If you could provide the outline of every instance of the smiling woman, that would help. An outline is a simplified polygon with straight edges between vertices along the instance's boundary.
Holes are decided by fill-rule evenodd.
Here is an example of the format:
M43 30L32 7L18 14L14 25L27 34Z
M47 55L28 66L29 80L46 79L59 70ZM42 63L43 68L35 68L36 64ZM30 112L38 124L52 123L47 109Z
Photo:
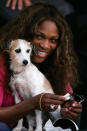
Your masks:
M37 35L36 33L33 39L34 46L38 47L37 48L34 54L33 56L32 54L32 61L34 61L36 63L40 63L44 61L56 48L58 43L58 30L56 25L53 21L49 20L45 21L42 21L44 22L40 23L39 27L37 27Z
M67 92L68 93L72 94L75 87L77 83L78 78L76 66L77 66L77 61L72 45L72 39L71 32L65 20L60 14L54 6L48 4L42 3L37 3L27 8L20 13L17 17L17 18L12 21L7 25L0 30L0 51L1 51L0 55L2 59L6 62L4 65L8 72L4 71L5 72L5 76L1 76L2 79L1 84L1 89L3 89L7 99L8 94L8 89L11 92L7 82L5 87L4 83L3 85L5 79L3 78L7 75L6 79L10 79L9 75L7 74L11 75L11 71L9 69L7 65L9 65L9 60L5 51L8 47L10 41L17 39L17 38L26 40L32 42L33 48L32 56L31 57L32 61L38 68L46 77L50 82L55 93L56 94L43 94L45 95L40 94L34 97L27 99L26 99L18 104L14 105L16 104L12 103L9 108L8 105L4 104L4 108L2 104L1 103L0 112L0 121L7 123L11 123L16 121L23 117L31 111L36 109L40 109L40 107L45 111L47 111L50 107L50 105L60 105L64 104L65 100L64 96ZM61 111L61 113L63 117L72 119L76 120L81 112L82 110L82 106L79 102L73 101L73 103L65 110ZM0 63L1 65L1 71L3 67L3 63ZM11 99L13 98L11 94L10 95ZM8 100L6 99L5 99L6 102ZM8 102L6 103L9 103L9 99Z

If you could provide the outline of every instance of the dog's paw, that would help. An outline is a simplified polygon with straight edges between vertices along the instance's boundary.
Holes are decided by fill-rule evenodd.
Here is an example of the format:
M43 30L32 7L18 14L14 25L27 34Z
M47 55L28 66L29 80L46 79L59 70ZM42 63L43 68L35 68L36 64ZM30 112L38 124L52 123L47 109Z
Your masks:
M21 131L28 131L28 128L27 130L24 126Z
M28 129L28 131L34 131L33 127L32 129Z
M35 131L42 131L42 128L36 128Z
M22 131L22 127L16 127L11 131Z
M42 128L41 130L39 129L34 130L37 131L42 131Z

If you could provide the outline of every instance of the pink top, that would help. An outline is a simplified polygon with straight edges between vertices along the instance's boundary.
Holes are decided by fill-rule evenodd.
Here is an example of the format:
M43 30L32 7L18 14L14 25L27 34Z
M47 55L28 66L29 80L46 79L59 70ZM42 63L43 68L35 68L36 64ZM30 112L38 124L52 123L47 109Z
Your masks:
M73 91L69 82L68 85L66 89L65 90L65 94L68 93L73 94Z
M14 99L11 92L8 87L8 80L7 82L8 78L8 72L6 66L4 55L3 53L0 53L0 106L5 107L6 106L10 106L14 104ZM4 93L4 88L8 89L6 90L8 91Z

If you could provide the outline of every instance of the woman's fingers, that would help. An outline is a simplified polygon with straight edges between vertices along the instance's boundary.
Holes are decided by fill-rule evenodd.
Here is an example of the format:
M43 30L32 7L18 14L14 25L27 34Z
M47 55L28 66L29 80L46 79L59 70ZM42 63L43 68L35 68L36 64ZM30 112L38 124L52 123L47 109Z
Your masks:
M41 94L36 97L38 99L35 99L36 103L40 105L37 105L38 108L42 110L42 109L44 110L57 109L55 108L59 105L62 105L60 106L64 105L65 102L66 104L66 98L64 96L58 95L47 93L43 93ZM82 108L81 104L77 103L78 102L73 102L73 103L69 105L69 104L64 107L64 106L61 108L64 109L60 111L64 113L62 114L64 114L68 116L71 117L75 117L75 119L78 115L78 113L79 115L82 110ZM69 114L67 115L67 113L68 111ZM67 110L64 110L65 109Z
M16 9L17 0L13 0L12 2L11 9L14 10Z
M71 111L69 109L68 113L68 117L71 119L76 120L78 118L79 114Z
M9 7L12 0L7 0L6 5L6 7Z
M15 10L17 5L18 10L22 10L23 8L23 2L25 7L26 5L26 7L31 5L31 3L32 5L31 0L7 0L6 5L7 8L10 7L11 4L11 9L14 10Z
M60 105L64 103L65 99L63 96L61 96L53 94L52 94L47 93L43 95L42 100L42 104L45 106L49 105L47 106L54 105Z
M67 108L63 108L65 109L61 109L61 112L62 116L66 117L64 118L73 119L77 119L78 118L78 114L71 111Z
M23 0L18 0L18 10L22 10L23 6Z
M75 101L75 102L72 103L72 107L78 108L82 108L82 104L79 103Z
M52 110L51 111L55 110L56 108L57 110L58 105L63 104L65 100L65 97L53 94L47 93L44 93L40 94L34 97L33 100L34 98L35 107L42 110L50 111L51 108Z
M64 103L65 99L63 96L61 96L53 94L45 93L47 94L43 94L41 101L41 104L42 108L47 110L48 111L55 111L53 110L57 109L58 105L60 105Z
M71 105L73 106L69 108L69 110L75 113L80 114L82 111L82 105L76 102Z
M64 103L64 101L55 100L51 99L48 98L47 100L47 98L43 98L42 100L42 104L43 102L46 106L47 104L50 105L52 104L56 105L60 105Z
M61 108L61 114L65 117L69 118L70 119L77 119L79 115L82 111L82 105L77 102L73 102L72 104L73 105L69 107L65 107Z
M64 96L58 95L47 93L45 93L44 96L45 98L49 98L51 101L51 99L61 101L66 101L66 98Z
M11 9L14 10L16 9L17 2L19 7L19 0L7 0L6 5L7 8L10 7L11 4ZM21 0L21 4L23 1Z
M32 5L31 0L24 0L24 1L26 7L31 5L31 3Z

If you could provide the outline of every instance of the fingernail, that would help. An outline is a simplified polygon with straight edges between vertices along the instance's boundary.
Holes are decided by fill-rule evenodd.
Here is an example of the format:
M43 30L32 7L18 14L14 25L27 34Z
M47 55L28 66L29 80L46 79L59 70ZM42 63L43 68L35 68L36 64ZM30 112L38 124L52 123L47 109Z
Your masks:
M14 5L11 9L14 10L15 10L15 9Z
M22 10L22 6L20 6L19 5L18 10Z
M74 103L71 105L74 107L77 105Z

